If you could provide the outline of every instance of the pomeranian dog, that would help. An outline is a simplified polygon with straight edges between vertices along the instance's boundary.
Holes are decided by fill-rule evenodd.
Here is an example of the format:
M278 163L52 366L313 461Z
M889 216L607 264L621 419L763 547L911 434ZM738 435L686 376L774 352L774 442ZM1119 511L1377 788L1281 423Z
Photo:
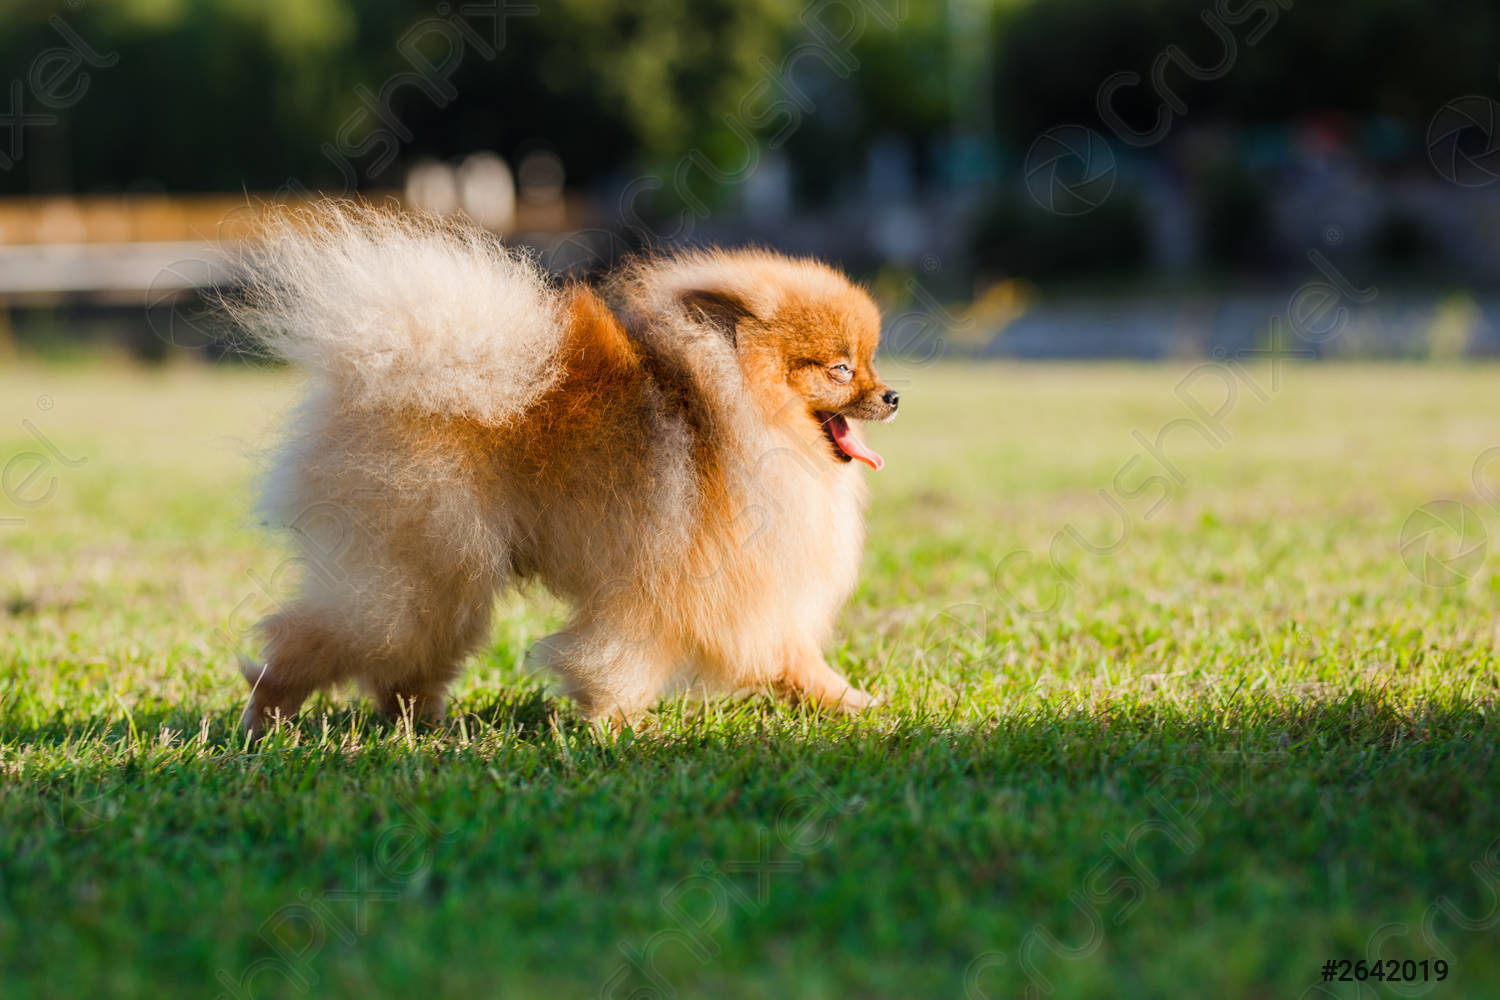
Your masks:
M297 597L263 620L264 660L240 665L252 691L244 725L257 734L275 717L290 717L313 691L350 679L359 680L384 712L436 719L463 658L483 642L498 589L534 578L573 606L567 628L538 645L590 717L620 724L637 719L670 682L686 680L735 689L755 685L824 707L856 712L872 703L822 655L837 613L857 581L866 493L856 462L880 470L883 460L863 440L852 421L889 421L897 413L898 395L873 368L881 317L867 293L824 264L761 250L697 250L630 263L595 289L551 284L531 259L477 231L433 220L329 206L283 223L249 260L247 292L231 309L262 346L313 375L265 481L262 510L268 522L291 531L304 571Z

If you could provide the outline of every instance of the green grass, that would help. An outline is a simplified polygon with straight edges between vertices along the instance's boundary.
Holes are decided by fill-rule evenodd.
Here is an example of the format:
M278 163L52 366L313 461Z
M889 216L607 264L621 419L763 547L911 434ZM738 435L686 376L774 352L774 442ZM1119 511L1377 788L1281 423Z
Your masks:
M1183 367L1083 366L892 369L906 412L869 436L889 461L876 477L865 570L830 656L885 704L861 721L823 719L760 699L665 703L639 731L612 742L587 729L524 655L563 615L543 593L503 597L492 643L465 671L450 725L417 733L375 721L352 695L316 700L292 727L248 753L234 728L244 691L232 663L250 625L288 586L286 552L253 525L247 504L255 453L291 397L290 375L239 370L12 367L0 378L0 516L25 519L0 530L0 965L5 996L421 996L1356 997L1355 984L1320 984L1327 958L1446 958L1452 970L1435 998L1500 992L1500 762L1496 749L1498 556L1457 560L1454 586L1424 585L1404 564L1398 540L1411 511L1434 499L1461 501L1497 543L1500 519L1470 483L1474 460L1499 440L1492 368L1323 366L1247 372L1265 399L1241 382L1214 447L1184 422ZM1205 408L1219 407L1214 368L1193 384ZM1143 448L1162 431L1174 479ZM1440 530L1428 538L1439 556L1462 544ZM1359 997L1398 994L1372 982Z

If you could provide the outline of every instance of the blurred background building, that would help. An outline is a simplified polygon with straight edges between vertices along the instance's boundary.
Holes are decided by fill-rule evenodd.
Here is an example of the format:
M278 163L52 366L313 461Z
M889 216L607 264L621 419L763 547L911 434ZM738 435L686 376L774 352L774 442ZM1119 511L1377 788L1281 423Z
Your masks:
M1207 356L1256 348L1309 282L1339 288L1337 337L1304 336L1305 354L1462 358L1500 351L1500 6L1471 0L808 0L10 0L0 18L0 350L66 351L89 342L125 343L142 356L221 351L204 293L233 279L233 253L266 208L331 194L464 216L538 252L555 271L587 275L638 249L696 242L766 244L827 257L870 281L892 315L892 350L1016 356Z

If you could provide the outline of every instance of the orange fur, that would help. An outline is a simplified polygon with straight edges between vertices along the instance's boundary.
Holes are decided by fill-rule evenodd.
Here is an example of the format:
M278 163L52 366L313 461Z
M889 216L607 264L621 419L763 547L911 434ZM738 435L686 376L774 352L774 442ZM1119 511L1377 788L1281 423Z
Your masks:
M249 322L274 329L272 341L324 374L299 411L267 484L265 508L291 530L309 563L299 600L266 619L265 663L244 666L254 692L245 725L257 732L275 715L291 715L311 691L348 679L362 680L382 709L439 717L445 690L463 658L485 637L493 593L510 582L533 577L574 605L572 621L540 646L590 716L628 720L642 713L673 678L686 677L730 687L761 685L823 706L859 709L871 702L822 658L835 615L855 582L863 535L864 482L824 424L833 416L889 420L896 399L871 366L879 332L879 313L865 293L825 266L761 251L697 252L635 263L607 282L603 295L578 285L553 293L525 261L421 220L378 220L339 210L329 230L285 234L291 249L266 256ZM486 308L445 302L441 325L424 326L420 311L385 317L407 325L399 339L383 333L358 342L336 330L297 327L340 314L338 291L318 279L321 254L352 255L395 240L423 266L497 252L517 295L487 290ZM539 312L522 334L489 325L493 302ZM402 380L399 393L371 374L389 370ZM345 367L317 363L322 351Z

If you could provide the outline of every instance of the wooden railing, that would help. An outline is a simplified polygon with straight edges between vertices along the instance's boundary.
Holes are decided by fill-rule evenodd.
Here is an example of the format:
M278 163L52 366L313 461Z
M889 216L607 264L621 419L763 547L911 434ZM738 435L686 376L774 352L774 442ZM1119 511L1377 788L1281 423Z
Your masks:
M20 197L0 197L0 246L76 244L108 244L206 242L233 242L253 236L258 219L271 207L309 203L315 199L251 193L234 195L205 194L173 195L140 194ZM579 199L570 198L543 207L523 201L516 206L516 218L509 231L524 233L557 233L589 226L587 206ZM361 200L376 206L405 207L398 192L374 192L363 195Z
M241 243L254 238L268 215L282 207L308 205L317 199L250 195L99 195L56 197L0 198L0 315L10 307L74 300L108 303L137 302L143 293L153 302L184 292L234 279L233 259ZM516 205L511 224L501 235L534 245L567 243L578 230L594 226L584 200L563 198L541 205L522 201ZM362 202L380 209L402 210L405 201L393 192L363 195Z

